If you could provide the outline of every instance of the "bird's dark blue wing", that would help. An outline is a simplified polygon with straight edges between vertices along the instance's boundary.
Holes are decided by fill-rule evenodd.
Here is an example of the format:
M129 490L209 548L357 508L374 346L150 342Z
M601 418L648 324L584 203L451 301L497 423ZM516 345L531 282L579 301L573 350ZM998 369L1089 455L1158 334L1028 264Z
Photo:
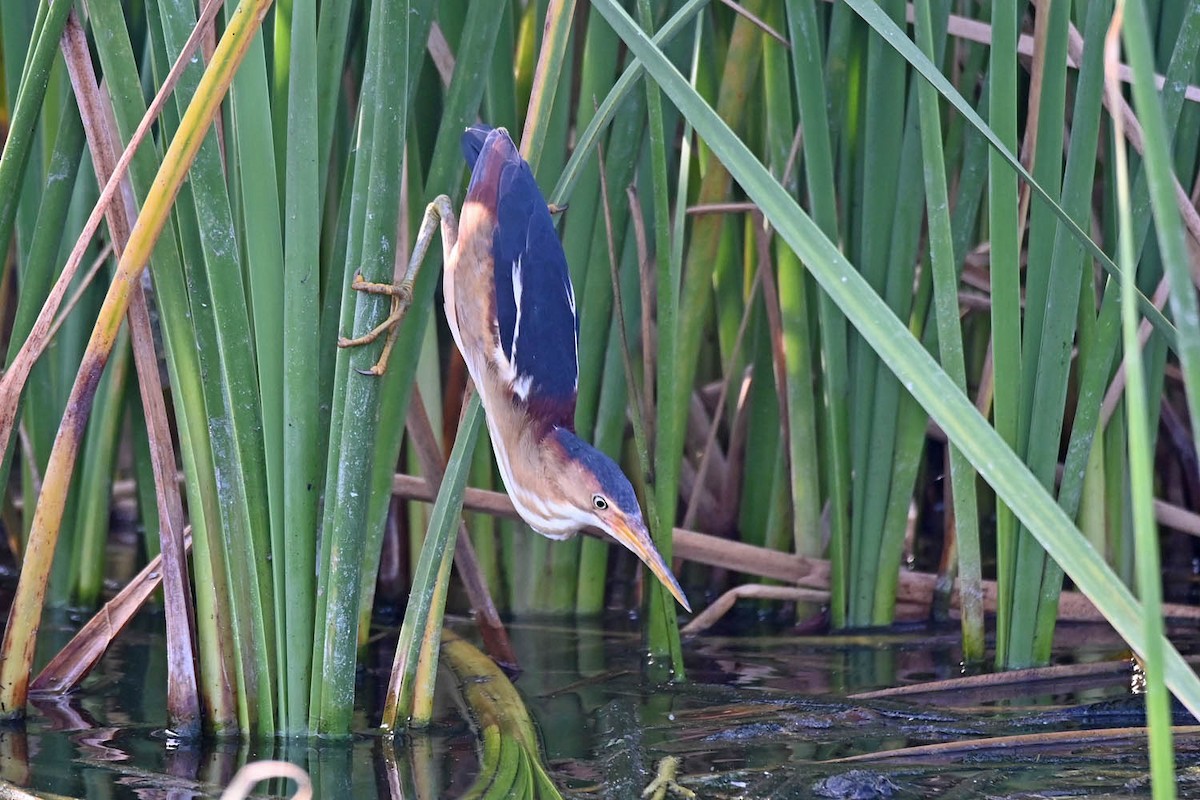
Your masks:
M504 158L496 188L493 253L497 316L502 356L507 360L513 392L525 402L531 412L549 423L573 429L578 374L577 351L578 330L573 290L564 253L544 199L528 166L503 130L488 132L479 148L475 174L484 173L487 159ZM472 129L464 137L464 151L467 137L476 135Z

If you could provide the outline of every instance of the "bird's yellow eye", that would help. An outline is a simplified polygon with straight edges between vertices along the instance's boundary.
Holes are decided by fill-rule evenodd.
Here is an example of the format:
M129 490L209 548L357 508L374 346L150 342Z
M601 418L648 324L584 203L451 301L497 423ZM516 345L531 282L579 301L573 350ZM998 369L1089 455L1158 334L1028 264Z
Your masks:
M592 500L593 506L596 510L602 511L607 509L609 505L608 501L601 495L598 494L593 496Z

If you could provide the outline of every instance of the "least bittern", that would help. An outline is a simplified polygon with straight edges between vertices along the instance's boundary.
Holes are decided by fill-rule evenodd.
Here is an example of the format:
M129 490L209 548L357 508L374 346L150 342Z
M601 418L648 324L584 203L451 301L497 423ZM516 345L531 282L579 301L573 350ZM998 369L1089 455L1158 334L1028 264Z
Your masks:
M691 609L676 579L651 539L630 481L613 460L578 437L573 429L578 383L578 325L574 295L565 255L554 228L549 207L530 170L505 130L476 126L463 133L462 148L473 175L457 222L448 197L440 195L428 206L406 277L398 286L368 283L357 277L352 287L392 297L392 311L387 320L362 338L338 341L341 346L367 343L388 331L388 340L372 374L382 373L395 335L395 326L406 310L416 269L440 221L445 262L443 281L446 318L482 402L499 471L517 512L532 529L552 539L566 539L585 529L600 530L636 554L687 610Z

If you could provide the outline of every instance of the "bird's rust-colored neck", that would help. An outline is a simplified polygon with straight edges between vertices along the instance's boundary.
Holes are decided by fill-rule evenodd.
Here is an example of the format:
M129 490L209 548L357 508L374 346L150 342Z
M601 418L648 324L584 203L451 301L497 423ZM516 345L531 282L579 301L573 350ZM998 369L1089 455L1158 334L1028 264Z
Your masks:
M553 434L555 428L525 413L522 404L499 400L493 395L491 402L485 401L486 418L497 464L507 491L522 517L541 534L554 539L570 538L582 526L569 516L568 509L553 507L544 494L561 481L567 480L571 466L565 452ZM556 493L549 491L548 496L553 497Z

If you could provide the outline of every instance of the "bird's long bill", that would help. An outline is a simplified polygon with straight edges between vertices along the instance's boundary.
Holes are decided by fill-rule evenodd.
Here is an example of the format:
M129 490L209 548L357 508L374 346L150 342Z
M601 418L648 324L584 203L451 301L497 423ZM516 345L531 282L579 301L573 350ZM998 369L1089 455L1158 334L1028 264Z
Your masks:
M636 555L653 573L687 611L691 612L690 606L678 582L651 539L646 529L641 525L630 526L621 519L616 519L610 534L620 543Z

